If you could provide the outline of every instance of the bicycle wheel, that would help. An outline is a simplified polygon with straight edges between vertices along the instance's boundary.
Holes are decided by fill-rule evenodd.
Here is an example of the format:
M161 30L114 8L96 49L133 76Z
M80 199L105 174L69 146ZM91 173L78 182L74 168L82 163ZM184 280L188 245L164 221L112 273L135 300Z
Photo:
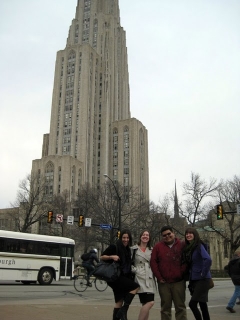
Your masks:
M87 281L85 277L86 276L81 275L77 277L74 281L74 287L78 292L82 292L86 290L87 288Z
M94 282L95 284L95 288L99 291L101 292L106 290L108 286L107 282L103 280L96 278Z

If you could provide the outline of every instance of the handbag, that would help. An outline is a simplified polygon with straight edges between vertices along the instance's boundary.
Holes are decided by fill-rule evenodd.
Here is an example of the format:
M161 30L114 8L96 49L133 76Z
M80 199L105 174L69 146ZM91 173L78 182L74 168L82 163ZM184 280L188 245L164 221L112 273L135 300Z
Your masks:
M209 289L212 289L214 287L214 283L212 278L210 278L209 281Z
M107 282L112 282L116 281L119 277L121 273L120 267L119 263L115 262L110 263L103 261L101 261L101 262L97 264L93 273L94 276Z

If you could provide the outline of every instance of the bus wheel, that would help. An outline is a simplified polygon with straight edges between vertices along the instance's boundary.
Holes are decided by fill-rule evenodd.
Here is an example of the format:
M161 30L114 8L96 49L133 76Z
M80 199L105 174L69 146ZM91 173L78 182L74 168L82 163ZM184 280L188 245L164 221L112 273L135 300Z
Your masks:
M38 277L38 282L42 285L47 285L51 284L51 283L53 280L53 273L51 269L49 268L44 268L40 270Z

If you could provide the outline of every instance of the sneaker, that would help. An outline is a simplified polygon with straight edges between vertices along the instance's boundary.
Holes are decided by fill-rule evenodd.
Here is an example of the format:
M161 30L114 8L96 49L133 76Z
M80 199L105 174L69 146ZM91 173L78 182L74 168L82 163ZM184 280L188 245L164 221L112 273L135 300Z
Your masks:
M89 282L87 285L87 286L92 287L92 284Z
M238 305L240 305L240 301L239 301L235 303Z
M236 313L236 311L232 308L227 306L226 308L229 312L230 310L230 313Z

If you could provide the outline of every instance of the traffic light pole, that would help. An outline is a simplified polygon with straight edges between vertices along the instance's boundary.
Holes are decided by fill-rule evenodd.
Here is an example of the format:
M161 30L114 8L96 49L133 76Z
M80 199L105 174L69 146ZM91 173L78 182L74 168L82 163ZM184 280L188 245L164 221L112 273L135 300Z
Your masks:
M226 214L233 213L237 213L237 210L233 211L224 211L223 209L223 205L219 204L221 205L217 205L217 220L222 220L224 215Z

